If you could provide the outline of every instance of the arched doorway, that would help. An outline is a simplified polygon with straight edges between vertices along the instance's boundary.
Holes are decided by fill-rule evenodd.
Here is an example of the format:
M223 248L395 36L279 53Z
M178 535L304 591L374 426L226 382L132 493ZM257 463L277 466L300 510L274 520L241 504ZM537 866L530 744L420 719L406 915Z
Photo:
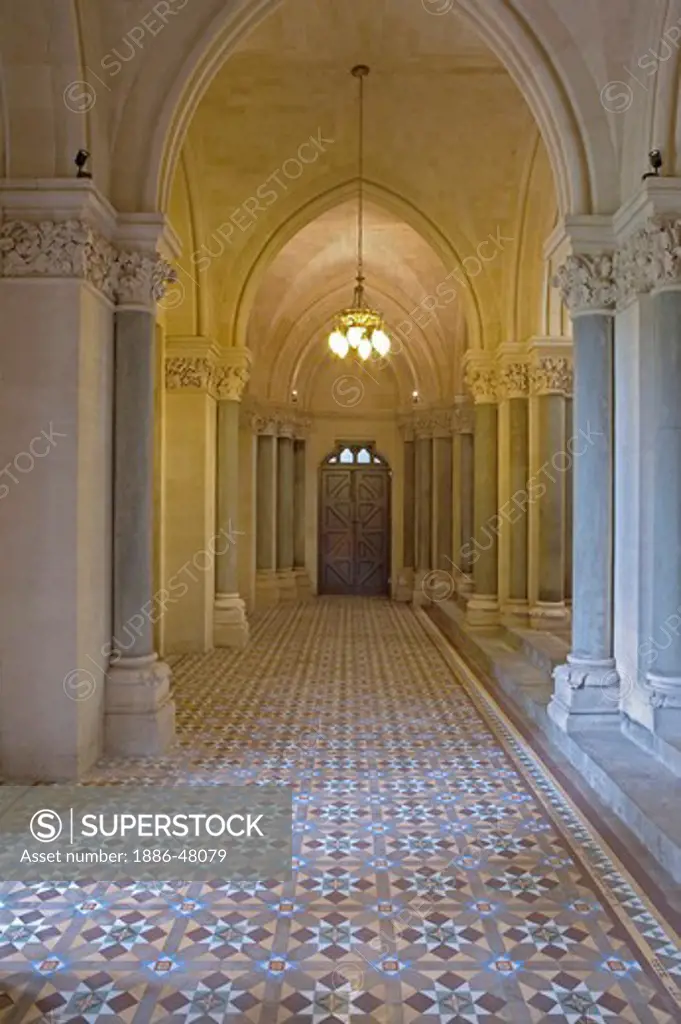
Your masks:
M386 459L375 451L372 444L341 443L323 460L320 470L319 544L319 561L318 592L322 594L384 596L389 593L390 578L391 494L391 471Z

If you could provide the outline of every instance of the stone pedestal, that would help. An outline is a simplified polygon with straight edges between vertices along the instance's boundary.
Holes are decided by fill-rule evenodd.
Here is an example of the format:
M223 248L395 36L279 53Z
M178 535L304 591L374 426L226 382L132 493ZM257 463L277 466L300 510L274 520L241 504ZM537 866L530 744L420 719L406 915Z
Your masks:
M574 436L571 442L574 482L573 527L574 531L572 651L565 664L554 671L555 690L547 712L556 724L568 731L601 724L619 716L619 679L613 656L613 407L613 306L612 262L610 258L573 256L559 274L563 293L574 319Z
M122 303L115 316L114 496L113 607L114 636L105 692L105 744L109 755L152 756L163 752L174 737L174 705L170 698L170 671L153 650L152 612L154 608L153 577L153 472L154 348L155 314L149 306L154 296L149 284L158 258L147 253L132 260L129 303Z

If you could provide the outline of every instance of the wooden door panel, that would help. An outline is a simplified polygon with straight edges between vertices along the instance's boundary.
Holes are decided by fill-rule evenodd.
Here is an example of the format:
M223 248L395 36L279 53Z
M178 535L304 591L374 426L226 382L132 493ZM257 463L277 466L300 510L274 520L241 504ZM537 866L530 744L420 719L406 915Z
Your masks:
M356 467L322 469L320 476L320 533L319 542L320 560L319 587L320 593L377 595L387 593L389 584L390 490L390 474L387 467Z

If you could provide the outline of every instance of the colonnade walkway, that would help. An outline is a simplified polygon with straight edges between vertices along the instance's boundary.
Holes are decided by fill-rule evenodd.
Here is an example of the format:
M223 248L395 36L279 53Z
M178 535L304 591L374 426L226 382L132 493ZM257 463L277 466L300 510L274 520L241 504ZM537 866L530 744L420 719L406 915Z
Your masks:
M133 885L4 885L0 890L0 1017L5 1021L122 1022L129 1024L229 1021L296 1024L453 1022L672 1022L681 1020L681 955L672 906L653 906L636 882L636 865L621 862L483 688L465 671L422 612L383 600L324 598L273 609L255 620L247 649L179 657L173 667L178 716L179 745L163 759L100 764L89 782L294 784L294 871L288 882Z

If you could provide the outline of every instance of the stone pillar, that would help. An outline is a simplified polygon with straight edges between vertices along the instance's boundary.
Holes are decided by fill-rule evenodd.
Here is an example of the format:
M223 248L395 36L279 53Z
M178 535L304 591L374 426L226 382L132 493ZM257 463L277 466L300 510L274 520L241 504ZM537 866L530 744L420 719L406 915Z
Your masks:
M657 271L662 285L652 296L654 324L648 355L653 367L654 424L653 515L652 589L652 612L653 636L646 646L648 670L646 675L653 731L665 739L678 739L681 735L681 562L681 263L676 248L674 252L676 282L665 284L665 273Z
M415 486L416 508L415 515L416 537L416 569L414 581L414 602L419 605L426 599L432 565L432 491L433 469L433 439L429 436L427 426L421 424L416 427L415 448Z
M474 532L474 468L475 462L474 447L474 411L472 411L470 431L460 433L461 515L461 546L456 566L460 569L457 579L457 590L464 598L472 594L474 587L473 575L472 544Z
M574 433L568 450L573 458L574 525L572 650L565 664L554 670L555 689L547 713L566 732L619 719L618 694L619 680L613 655L613 371L613 315L615 294L611 256L577 255L569 257L556 278L573 319L574 397Z
M436 426L433 442L433 486L432 490L433 518L432 568L438 570L441 577L446 573L450 573L452 564L452 500L453 496L452 479L452 436L450 423L440 423Z
M110 755L152 756L165 750L174 738L175 707L169 696L170 670L153 649L152 615L154 610L153 557L153 506L155 322L155 304L162 296L170 267L153 251L128 251L121 259L115 327L113 616L113 642L105 694L105 743Z
M473 565L474 592L467 604L467 619L472 626L495 626L499 620L498 579L498 534L500 518L498 514L498 434L497 377L495 369L485 361L478 361L473 357L466 363L466 377L475 402L474 473L474 533L470 548L470 554Z
M398 579L396 591L396 600L403 601L411 601L414 592L415 554L415 440L411 422L407 422L401 425L401 433L403 441L403 567Z
M294 466L293 436L289 434L278 437L277 472L277 510L276 533L276 564L280 601L294 601L297 596L294 569Z
M213 649L213 629L216 557L225 539L216 536L216 400L214 386L216 360L220 351L211 339L199 337L173 337L168 339L164 371L165 413L163 431L165 446L163 484L162 572L159 577L160 585L172 598L166 602L162 619L164 654L202 653Z
M500 578L500 590L503 594L502 609L504 616L517 625L525 624L528 616L528 511L529 443L529 378L527 356L517 345L507 345L502 355L500 366L499 391L500 441L500 503L501 507L500 564L500 577L503 570L503 586Z
M250 352L244 348L233 348L222 355L216 374L216 393L218 400L217 446L217 511L216 536L223 540L218 549L216 557L214 624L214 643L216 647L244 647L248 641L249 631L244 602L239 594L239 554L238 537L240 493L239 476L240 437L239 432L240 402L250 375Z
M530 608L531 626L540 630L564 629L570 620L565 601L565 561L566 477L574 459L567 448L565 397L572 394L572 362L570 349L563 343L547 339L531 342L532 360L530 369L532 398L531 406L537 465L532 467L532 509L536 516L536 599Z
M276 572L277 477L277 438L275 434L275 426L272 421L256 416L253 421L257 436L256 471L256 607L260 609L278 602L279 590Z
M294 440L293 459L294 463L294 571L296 586L296 593L299 600L306 600L311 594L311 583L306 564L306 477L307 470L306 455L306 439L297 436Z

